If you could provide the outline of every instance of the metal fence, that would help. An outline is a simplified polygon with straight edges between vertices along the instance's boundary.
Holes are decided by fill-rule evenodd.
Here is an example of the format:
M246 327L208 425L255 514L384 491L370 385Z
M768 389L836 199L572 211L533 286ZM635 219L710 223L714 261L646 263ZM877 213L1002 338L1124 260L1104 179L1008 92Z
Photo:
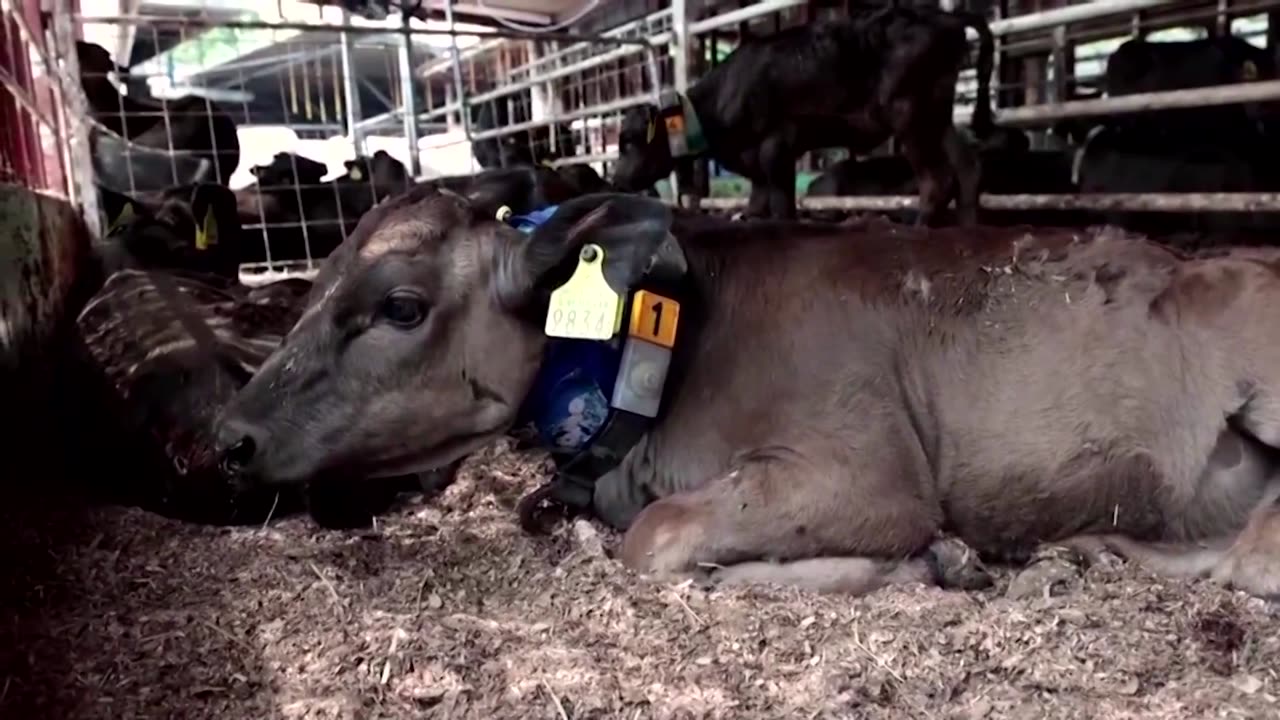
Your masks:
M352 230L360 211L347 212L353 192L345 163L383 150L404 165L412 179L465 174L525 159L557 166L588 165L606 178L616 157L619 122L627 108L656 100L661 89L683 90L732 51L745 28L762 35L774 27L810 21L818 12L803 0L770 0L724 11L719 3L674 1L668 7L589 37L464 26L453 18L446 2L444 22L409 21L394 15L381 23L352 17L337 7L278 0L253 12L228 12L222 3L174 16L75 16L76 22L128 29L135 39L171 48L159 58L129 68L128 78L112 77L134 100L159 106L150 116L131 102L135 122L181 122L168 98L196 91L234 118L240 130L240 157L230 182L242 203L259 215L245 219L245 230L262 237L262 262L248 264L242 277L256 283L315 270L316 261ZM1266 16L1280 0L1098 0L990 22L997 41L997 67L992 80L998 123L1037 130L1036 145L1054 142L1044 130L1060 120L1160 109L1280 99L1280 80L1110 98L1072 99L1098 81L1107 53L1136 31L1171 34L1229 30L1266 45ZM1269 212L1280 208L1273 193L1188 193L1172 195L984 195L983 204L990 208ZM904 196L802 198L801 208L869 210L914 207L916 198ZM259 181L250 169L269 164L277 152L292 152L325 165L325 175L308 180L292 160L284 180ZM966 68L958 82L957 122L965 124L971 112L975 71ZM61 102L43 107L38 99L29 103L55 126ZM742 197L712 197L704 207L740 208ZM801 168L815 169L839 154L812 153ZM266 208L293 207L295 217L271 219ZM295 249L281 248L279 236L296 234ZM20 145L5 150L7 158L34 152ZM180 178L178 150L171 178ZM142 192L131 183L123 191Z
M244 236L261 238L261 261L245 263L240 277L252 285L288 277L313 275L320 260L352 231L361 213L378 200L373 183L349 183L347 164L383 148L407 167L416 167L417 158L403 132L386 137L348 131L359 123L362 106L398 106L415 93L409 80L418 33L411 29L355 22L339 8L279 2L258 11L229 14L217 3L179 16L77 16L80 26L95 26L108 38L128 32L135 42L167 50L120 73L81 69L86 88L92 83L101 91L89 93L96 111L88 121L100 142L110 140L121 145L124 172L110 173L101 160L95 168L97 181L110 190L136 198L156 197L168 187L196 182L222 182L234 190ZM176 144L191 129L212 141L212 148L188 149ZM213 128L216 118L230 118L237 132L230 136ZM169 165L164 173L148 163L145 175L135 169L147 157ZM198 163L211 155L212 165Z
M437 152L452 146L472 146L470 172L505 165L509 157L501 151L503 143L513 138L530 147L534 162L547 162L553 166L588 165L604 175L616 154L618 123L623 112L636 105L656 101L658 91L672 86L675 60L669 55L672 11L664 10L616 27L596 37L570 41L537 38L487 40L464 52L426 64L419 73L429 83L448 78L449 100L444 106L428 109L420 116L423 121L445 121L451 132L427 140L429 147Z
M523 132L537 159L554 154L561 162L591 162L593 148L605 149L611 132L597 120L602 113L624 109L639 93L654 97L660 62L645 38L656 26L641 22L597 38L496 31L452 22L428 23L395 15L383 23L355 17L338 8L279 1L258 11L230 13L219 3L175 16L76 14L79 26L99 29L99 37L129 36L164 52L126 69L83 70L85 105L97 108L85 119L97 142L119 146L123 172L114 172L100 151L92 176L111 191L137 198L158 197L169 187L202 181L221 181L234 189L244 232L261 236L261 260L242 265L241 281L257 285L287 277L312 277L322 259L352 232L361 214L396 187L376 187L365 168L350 171L351 162L385 153L403 166L405 183L415 178L468 174L483 169L477 158L489 150L500 155L511 135ZM193 123L213 123L214 116L229 116L236 126L239 148L216 147L223 137L211 129L213 164L200 164L209 149L185 149L174 139ZM469 64L464 58L475 50L501 44L496 65ZM575 79L552 96L544 83L529 80L538 71ZM164 170L139 174L133 168L149 156L164 162ZM595 68L595 78L574 76L583 67ZM444 63L446 74L421 71ZM106 228L115 219L102 216L99 222ZM562 132L547 132L554 122Z
M1076 100L1073 95L1099 83L1107 54L1136 33L1159 39L1202 37L1212 32L1231 32L1261 46L1266 46L1266 13L1280 7L1276 0L1215 0L1204 2L1177 0L1096 0L1014 17L993 19L990 26L996 39L997 65L991 85L999 123L1035 131L1033 142L1037 147L1058 142L1045 131L1059 121L1157 110L1264 101L1280 99L1280 81L1241 83L1206 88ZM425 77L460 76L452 104L428 115L436 119L458 109L496 100L530 106L530 89L553 101L543 111L527 110L535 118L500 129L464 129L473 141L498 140L530 129L567 121L587 149L580 157L552 160L555 165L587 162L606 174L616 155L617 122L623 109L649 100L653 88L626 81L643 67L639 48L610 48L589 43L538 51L526 63L513 65L507 56L513 41L496 40L463 53L457 62L441 61L423 68ZM808 9L805 0L771 0L705 17L692 17L684 1L676 0L671 7L617 28L608 34L645 37L658 53L659 89L684 89L696 79L696 67L717 54L712 42L717 31ZM1179 193L1175 194L1035 195L983 196L983 206L1004 209L1104 209L1179 212L1268 212L1280 209L1273 193ZM834 198L799 198L801 208L868 210L914 207L917 199L908 195ZM962 71L957 87L956 123L968 124L977 80L972 67ZM742 196L711 199L705 207L732 209L746 204Z
M0 182L17 184L74 201L77 193L69 169L72 165L59 68L48 48L53 46L52 38L45 30L38 0L0 0L0 129Z

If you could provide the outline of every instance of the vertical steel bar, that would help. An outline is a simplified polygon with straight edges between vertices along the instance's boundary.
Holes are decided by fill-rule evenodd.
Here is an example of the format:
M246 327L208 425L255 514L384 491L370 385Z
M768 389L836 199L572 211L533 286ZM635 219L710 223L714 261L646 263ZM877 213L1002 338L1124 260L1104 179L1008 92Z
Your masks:
M672 18L671 51L673 58L673 88L682 96L687 92L688 86L689 22L687 0L672 0L671 7ZM677 206L683 206L683 192L679 185L678 172L674 170L670 176L673 198Z
M362 156L364 152L363 134L358 125L360 119L359 92L355 79L355 72L353 54L353 45L350 34L344 30L340 32L340 56L342 61L343 85L346 98L347 129L350 134L356 156ZM350 24L350 12L344 9L342 15L343 25Z
M271 251L261 182L254 182L251 187L256 199L256 209L259 222L267 268L271 269ZM248 103L248 94L243 92L247 89L248 81L242 68L237 68L239 85L242 92L241 103L243 114L243 121L237 125L252 125L250 107ZM276 76L280 84L283 115L282 119L287 123L289 119L289 107L285 104L283 79L278 72ZM292 59L288 59L289 66L290 84L293 86ZM241 39L237 35L235 41L236 51L240 52L239 44ZM296 102L293 110L296 114Z
M409 159L408 170L410 178L416 178L420 173L419 137L418 133L417 112L413 74L414 67L412 37L410 30L410 14L401 13L402 43L399 56L400 67L399 71L403 109L404 132L409 149Z
M470 143L472 133L470 119L470 111L462 76L461 59L457 41L455 18L453 12L453 0L445 0L444 6L445 18L450 32L451 50L451 57L455 90L455 99L459 108L459 115L465 138Z
M100 190L95 182L96 176L93 165L90 136L90 110L80 82L81 71L74 48L76 33L69 0L53 0L52 29L54 40L54 51L51 56L63 69L58 81L62 87L66 104L69 150L73 163L68 169L70 182L78 188L81 215L92 238L100 238L105 230L100 208Z

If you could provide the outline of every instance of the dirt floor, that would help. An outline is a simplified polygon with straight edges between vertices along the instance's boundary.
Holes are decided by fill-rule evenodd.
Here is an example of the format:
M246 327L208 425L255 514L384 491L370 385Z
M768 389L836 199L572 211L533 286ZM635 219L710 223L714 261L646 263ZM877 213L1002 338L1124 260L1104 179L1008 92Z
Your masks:
M643 581L606 557L617 537L586 524L564 524L553 537L526 537L515 524L511 507L538 479L539 461L497 450L468 462L458 482L434 502L409 504L366 533L320 532L305 518L283 520L264 530L187 526L126 508L5 512L3 615L0 621L0 718L550 718L1194 718L1280 718L1280 607L1202 583L1167 582L1113 563L1082 572L1052 556L1014 584L1006 571L992 590L977 595L911 586L854 598L765 589L727 592Z

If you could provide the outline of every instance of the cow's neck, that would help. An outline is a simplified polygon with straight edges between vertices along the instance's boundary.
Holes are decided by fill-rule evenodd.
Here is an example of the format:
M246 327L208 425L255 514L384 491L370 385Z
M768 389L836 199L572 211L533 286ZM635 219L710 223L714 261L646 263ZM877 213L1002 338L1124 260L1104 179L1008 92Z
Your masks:
M675 93L681 103L686 136L685 143L690 146L685 154L673 155L674 162L687 161L706 155L711 152L714 140L721 132L718 126L706 124L711 117L714 99L705 90L701 90L697 83L684 93Z
M537 377L519 412L518 425L533 424L558 467L553 481L521 501L520 515L525 528L534 529L533 511L545 499L570 510L584 511L591 507L595 482L618 466L662 416L662 409L678 391L686 347L693 344L702 312L695 283L688 278L686 259L678 241L672 239L676 252L670 255L655 255L656 265L624 298L627 313L619 335L608 341L549 338ZM652 299L666 304L668 314L673 301L679 304L678 320L668 368L656 417L651 417L644 410L615 407L609 394L638 368L628 369L628 358L633 351L642 362L651 363L665 350L658 341L628 334L632 304L641 290L652 294Z

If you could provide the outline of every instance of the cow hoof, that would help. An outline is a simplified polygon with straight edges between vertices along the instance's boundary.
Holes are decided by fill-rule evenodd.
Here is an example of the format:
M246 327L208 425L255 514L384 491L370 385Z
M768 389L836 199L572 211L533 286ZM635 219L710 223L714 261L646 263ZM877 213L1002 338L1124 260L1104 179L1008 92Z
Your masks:
M1057 546L1051 546L1059 551L1068 551L1074 553L1076 559L1088 568L1096 567L1115 568L1120 566L1124 561L1122 552L1113 540L1107 537L1093 535L1091 536L1080 536L1063 542Z
M981 590L990 587L993 583L992 577L976 552L958 539L950 538L933 543L928 550L930 565L938 585L944 588L971 591Z
M1276 505L1264 516L1255 518L1212 573L1212 579L1257 597L1280 602L1280 505Z
M1017 574L1011 581L1005 593L1005 598L1017 600L1029 599L1060 594L1081 577L1081 569L1077 558L1072 551L1061 547L1052 547L1039 554L1031 565Z

